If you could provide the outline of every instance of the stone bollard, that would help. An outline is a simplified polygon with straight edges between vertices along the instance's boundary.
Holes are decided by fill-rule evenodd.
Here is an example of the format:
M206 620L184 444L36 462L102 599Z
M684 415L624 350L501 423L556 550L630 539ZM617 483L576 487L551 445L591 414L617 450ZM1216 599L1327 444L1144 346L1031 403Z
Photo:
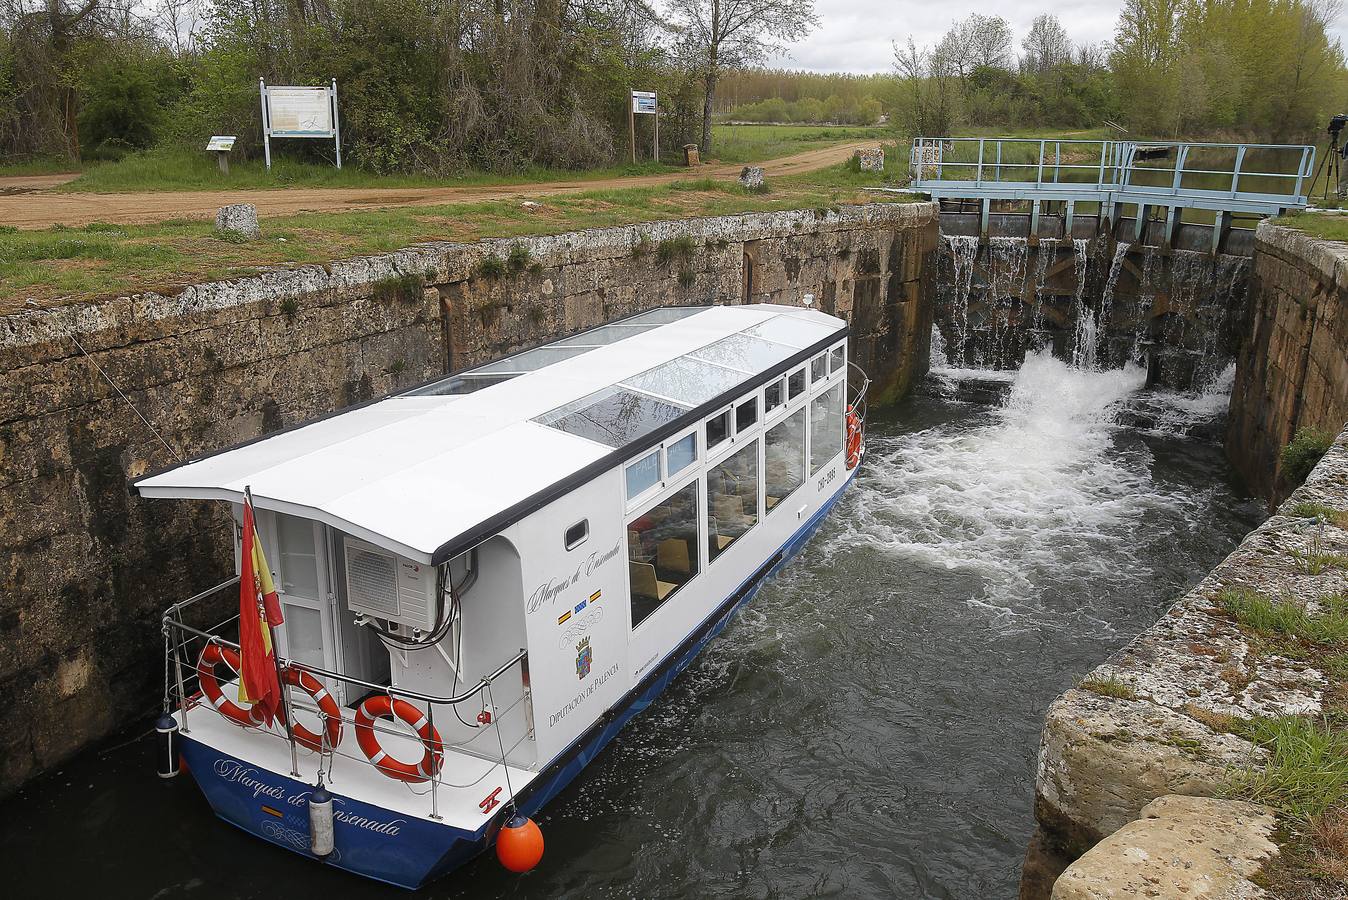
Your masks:
M742 171L739 177L739 184L749 190L762 189L765 185L764 171L762 167L754 166L745 166Z
M883 172L885 156L883 148L859 148L855 154L861 172Z
M260 229L258 223L256 207L250 204L232 204L220 208L215 219L215 226L218 230L236 233L248 239L255 239L260 237Z
M683 146L686 167L694 167L700 165L700 153L698 145L689 143Z

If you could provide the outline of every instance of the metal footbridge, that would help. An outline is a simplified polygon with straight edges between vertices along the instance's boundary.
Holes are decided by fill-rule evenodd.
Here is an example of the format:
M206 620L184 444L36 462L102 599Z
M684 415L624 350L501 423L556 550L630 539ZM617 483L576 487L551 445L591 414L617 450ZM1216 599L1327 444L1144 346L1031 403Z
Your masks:
M1133 240L1140 241L1150 234L1168 247L1182 222L1199 222L1212 229L1212 247L1215 251L1231 226L1232 216L1275 216L1307 206L1315 164L1315 147L1303 145L986 138L915 138L910 155L911 189L929 194L935 200L973 202L980 206L979 235L987 235L992 214L1028 205L1030 238L1041 234L1041 214L1050 213L1061 222L1061 235L1070 237L1082 231L1076 220L1087 215L1096 221L1090 231L1112 231L1130 217ZM1158 219L1159 233L1149 231L1149 224Z

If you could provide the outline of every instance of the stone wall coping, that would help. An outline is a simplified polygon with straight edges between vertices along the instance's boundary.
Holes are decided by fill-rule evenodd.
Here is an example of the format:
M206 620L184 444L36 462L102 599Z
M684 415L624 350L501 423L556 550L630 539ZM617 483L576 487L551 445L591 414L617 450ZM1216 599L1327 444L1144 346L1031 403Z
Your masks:
M1348 243L1315 237L1293 226L1278 225L1266 220L1259 223L1255 234L1256 245L1272 251L1284 258L1309 267L1319 273L1327 284L1342 289L1348 286Z
M23 311L0 317L0 350L12 350L63 339L72 333L89 334L122 327L132 322L167 320L251 304L330 291L348 292L387 278L432 273L431 284L466 280L480 261L493 253L502 254L521 243L544 265L573 262L576 256L626 255L643 237L651 243L682 236L740 242L784 237L807 230L817 233L880 225L906 228L938 221L939 205L931 202L880 202L815 209L799 209L641 223L552 234L489 239L473 242L426 242L383 254L338 260L327 264L270 267L253 276L196 284L171 294L148 292L76 304Z

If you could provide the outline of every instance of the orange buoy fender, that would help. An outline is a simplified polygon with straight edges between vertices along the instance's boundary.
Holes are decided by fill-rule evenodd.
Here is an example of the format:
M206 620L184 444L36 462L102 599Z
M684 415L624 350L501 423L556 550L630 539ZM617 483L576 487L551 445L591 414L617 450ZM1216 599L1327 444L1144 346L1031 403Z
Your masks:
M291 722L291 730L297 742L311 750L319 752L336 748L342 736L342 718L340 709L335 700L319 680L306 671L289 667L284 670L284 679L287 684L301 688L314 700L324 720L324 729L326 733L326 748L323 744L323 737L297 722Z
M498 859L505 868L513 872L522 873L532 870L541 860L544 850L544 841L540 828L529 818L516 814L503 826L497 836L496 847Z
M197 664L197 674L202 692L210 703L224 716L237 724L247 727L259 726L262 722L261 714L255 706L246 708L225 698L216 675L216 667L222 663L237 677L241 665L239 651L214 643L208 643L203 649Z
M366 757L382 772L392 778L411 783L425 782L439 772L443 762L443 745L438 731L431 726L427 717L416 707L409 702L384 695L376 695L368 698L358 707L354 722L358 744ZM415 764L405 763L390 756L383 750L372 726L377 718L399 718L415 731L423 744L424 752L422 759Z
M846 417L847 434L846 443L846 465L849 470L856 468L860 462L862 451L863 423L853 408L849 404Z

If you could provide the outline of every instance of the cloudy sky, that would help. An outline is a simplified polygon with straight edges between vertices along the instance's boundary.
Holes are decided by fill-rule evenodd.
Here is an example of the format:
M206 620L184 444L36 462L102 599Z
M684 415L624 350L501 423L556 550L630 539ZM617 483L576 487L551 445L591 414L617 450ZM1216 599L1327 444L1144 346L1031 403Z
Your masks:
M1076 43L1094 43L1111 39L1121 4L1116 0L1042 0L1038 3L996 4L964 0L814 0L822 25L810 37L790 48L788 54L775 63L787 67L820 71L887 72L892 66L891 40L905 42L910 34L920 45L933 44L948 28L951 21L975 12L1001 15L1011 22L1018 46L1034 16L1042 12L1056 14ZM1340 18L1336 32L1341 38L1344 33L1344 20Z

